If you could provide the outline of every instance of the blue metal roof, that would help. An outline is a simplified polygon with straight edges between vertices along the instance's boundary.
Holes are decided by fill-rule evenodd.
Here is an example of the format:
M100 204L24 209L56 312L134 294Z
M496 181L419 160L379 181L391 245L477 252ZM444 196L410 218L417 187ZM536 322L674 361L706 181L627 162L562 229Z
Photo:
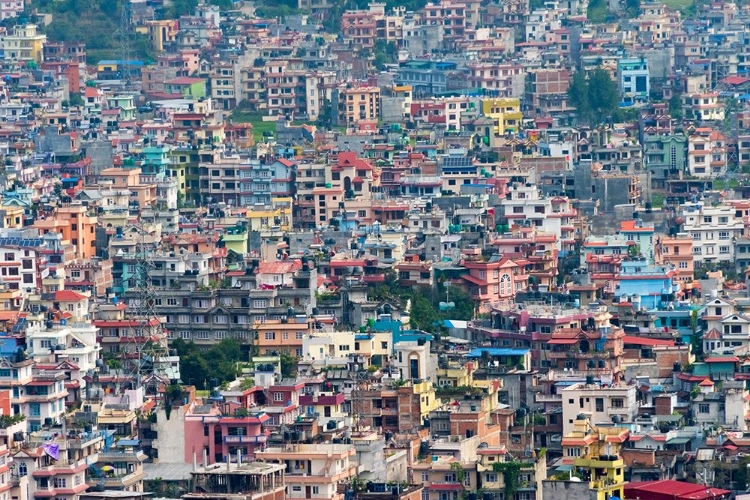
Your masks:
M485 351L491 356L521 356L525 355L529 353L529 349L517 348L492 348L483 347L474 349L466 356L469 358L480 358Z

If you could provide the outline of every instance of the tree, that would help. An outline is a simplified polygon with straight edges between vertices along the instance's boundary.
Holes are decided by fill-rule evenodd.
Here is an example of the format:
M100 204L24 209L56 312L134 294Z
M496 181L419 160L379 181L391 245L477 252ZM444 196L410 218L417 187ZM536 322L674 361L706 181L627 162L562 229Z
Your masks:
M619 90L607 71L597 68L587 75L581 71L577 71L573 76L568 91L568 97L572 105L576 107L578 120L584 123L597 124L601 123L616 115L618 111L619 95Z
M432 333L439 333L444 329L443 324L443 318L435 307L431 300L425 295L425 291L421 289L411 295L410 323L413 328L422 330Z
M282 377L286 378L290 378L296 376L298 358L284 351L282 351L280 355L281 373Z
M682 97L680 94L675 92L669 100L668 103L669 107L669 111L672 118L676 120L680 120L683 118Z

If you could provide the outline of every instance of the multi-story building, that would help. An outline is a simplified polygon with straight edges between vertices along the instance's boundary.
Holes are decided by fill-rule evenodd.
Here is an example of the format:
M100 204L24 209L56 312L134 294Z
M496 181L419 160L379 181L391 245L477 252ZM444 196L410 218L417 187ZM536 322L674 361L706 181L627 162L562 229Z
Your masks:
M0 19L6 19L18 16L23 13L25 6L25 0L13 0L11 1L7 1L0 4Z
M708 206L701 202L685 204L681 213L685 221L682 227L682 232L689 234L693 241L693 250L694 262L700 265L719 262L733 262L735 247L733 243L734 239L744 236L744 225L742 217L737 217L735 208L727 205Z
M504 99L481 99L480 103L482 114L495 120L495 128L494 133L499 136L505 135L507 132L514 133L519 130L522 122L523 116L521 112L520 100L516 98L506 98Z
M676 274L675 279L686 285L694 280L694 273L693 240L688 233L680 233L672 237L663 236L659 238L656 248L655 262L662 264L668 264L672 266L676 269Z
M686 119L701 121L720 121L724 119L725 107L720 101L718 92L706 92L704 93L695 93L685 94L682 96L683 104L683 112Z
M256 459L263 462L282 465L286 467L285 481L288 492L287 499L320 499L343 500L345 494L339 493L338 484L347 482L356 475L356 466L354 462L355 448L349 444L298 444L291 448L268 447L261 451L256 452Z
M72 205L58 207L53 213L44 219L37 219L33 226L38 229L42 235L55 232L61 234L63 243L72 244L75 248L76 256L84 259L96 256L96 247L95 228L97 224L97 217L90 215L87 207L80 204L70 204Z
M669 134L665 135L653 134L648 134L643 139L645 168L652 173L651 182L651 188L663 189L667 187L666 181L673 177L677 177L681 171L687 168L686 157L687 140L685 136L681 134Z
M573 466L583 470L583 481L588 483L592 499L599 500L604 500L615 496L621 498L624 493L625 481L624 475L625 465L621 456L622 444L627 441L630 432L628 428L614 427L596 427L584 416L574 418L572 430L563 435L562 443L564 456L573 457Z
M583 415L594 425L608 425L612 423L631 422L638 416L638 402L636 396L636 387L631 385L613 385L606 387L596 384L577 383L561 390L562 399L563 433L567 435L577 430L576 423L578 415Z
M97 462L99 451L105 446L105 434L101 432L84 432L71 430L69 435L52 434L48 431L30 434L26 444L14 452L13 456L19 483L18 487L25 486L26 490L19 498L39 499L60 497L75 500L90 487L85 480L88 464Z
M202 467L192 472L192 480L193 490L183 496L187 500L228 500L241 497L247 500L276 500L280 498L295 498L285 491L290 489L289 474L285 475L285 464L252 462L248 463L242 462L242 456L240 452L235 459L236 463L220 463ZM317 498L309 495L298 498ZM321 487L315 486L316 490L320 491ZM310 495L313 490L310 486Z
M709 128L696 128L688 138L688 152L687 171L689 175L702 178L714 178L722 176L726 173L727 165L727 140L723 133L715 129Z
M618 82L623 101L626 102L641 102L649 100L650 90L650 79L648 62L646 58L623 58L618 61L617 70Z
M4 58L6 62L32 62L39 64L43 62L43 49L46 39L46 35L40 33L37 26L32 24L13 26L11 33L4 36L1 41L4 54Z
M355 87L339 89L338 95L339 109L339 118L342 123L348 126L358 126L359 124L377 122L380 115L380 87L364 87Z

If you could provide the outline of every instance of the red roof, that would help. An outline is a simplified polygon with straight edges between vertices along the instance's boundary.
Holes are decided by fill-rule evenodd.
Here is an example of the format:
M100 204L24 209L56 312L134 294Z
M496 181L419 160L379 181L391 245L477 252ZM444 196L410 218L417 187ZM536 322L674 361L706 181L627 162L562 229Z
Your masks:
M640 482L629 483L625 485L625 498L638 498L641 500L698 500L719 498L727 496L732 492L715 488L711 488L698 484L669 480L658 481Z
M289 261L271 262L264 262L259 264L258 274L284 274L293 272L296 270L301 269L302 265L300 260L287 260Z
M670 340L657 339L653 338L649 338L627 335L625 335L622 340L623 340L623 344L633 344L645 346L675 346L674 341Z
M710 363L735 363L739 362L739 359L735 356L725 356L723 357L716 357L706 358L703 362Z
M730 76L725 78L722 82L731 85L740 85L749 81L750 81L750 78L742 77L743 76L738 76L734 75L736 76Z
M88 298L87 296L76 292L71 290L64 290L55 292L55 301L78 301L83 300Z

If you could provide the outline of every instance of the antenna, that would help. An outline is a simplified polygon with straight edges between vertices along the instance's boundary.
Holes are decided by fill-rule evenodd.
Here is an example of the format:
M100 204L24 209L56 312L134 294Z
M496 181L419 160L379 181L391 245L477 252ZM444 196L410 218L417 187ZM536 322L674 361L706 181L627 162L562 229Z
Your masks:
M132 84L130 63L131 59L131 51L130 14L129 9L130 2L123 2L122 6L119 29L117 31L119 42L120 55L122 60L120 70L121 74L121 78L127 88Z
M139 218L138 239L135 255L135 271L134 276L137 301L133 309L131 327L137 331L128 338L128 344L125 349L126 355L131 361L131 377L134 381L134 388L141 387L144 365L144 355L150 357L151 366L149 371L152 373L157 356L166 354L166 336L161 324L154 310L155 300L155 294L150 277L150 273L155 267L152 257L153 251L146 239L147 233L143 221Z

